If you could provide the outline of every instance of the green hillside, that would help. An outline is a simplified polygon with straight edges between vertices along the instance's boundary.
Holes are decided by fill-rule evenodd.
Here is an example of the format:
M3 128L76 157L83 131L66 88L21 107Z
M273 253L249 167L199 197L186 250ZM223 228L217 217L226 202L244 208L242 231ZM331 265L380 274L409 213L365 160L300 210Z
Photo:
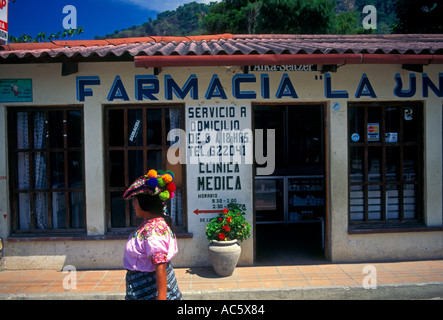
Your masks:
M394 33L412 33L416 30L421 33L432 33L443 32L441 17L443 5L432 0L305 0L225 0L218 2L211 2L209 5L193 2L180 6L175 10L158 13L156 20L151 19L139 26L133 26L127 29L114 31L114 33L95 37L96 39L153 36L179 36L223 33L250 34L270 33L309 34L348 34L371 33L385 34ZM367 5L373 5L377 10L377 29L363 29L362 21L368 15L363 13L363 8ZM421 15L420 26L411 25L410 21L414 22L413 16Z
M204 29L201 28L201 19L208 14L211 6L204 4L195 2L191 2L182 6L180 6L175 10L162 12L157 15L157 19L153 20L150 17L146 22L139 26L133 26L127 29L119 30L115 30L114 33L103 36L96 36L95 39L114 38L141 37L146 36L168 36L172 35L176 36L195 35L199 35L204 33Z

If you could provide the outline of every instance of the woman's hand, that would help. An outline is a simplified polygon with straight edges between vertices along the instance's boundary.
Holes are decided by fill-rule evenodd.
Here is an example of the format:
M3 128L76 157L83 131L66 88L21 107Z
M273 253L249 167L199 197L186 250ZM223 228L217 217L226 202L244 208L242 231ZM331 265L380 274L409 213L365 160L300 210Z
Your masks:
M156 277L157 290L158 292L157 296L157 300L166 300L167 294L167 280L166 263L160 263L162 264L157 264L155 265Z

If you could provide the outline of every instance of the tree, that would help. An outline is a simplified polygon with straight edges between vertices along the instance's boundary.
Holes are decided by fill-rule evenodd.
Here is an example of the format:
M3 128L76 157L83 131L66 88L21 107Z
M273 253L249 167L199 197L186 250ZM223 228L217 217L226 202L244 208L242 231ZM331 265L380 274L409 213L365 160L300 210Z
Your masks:
M208 14L202 19L202 27L207 34L216 33L247 33L247 29L253 29L252 25L248 28L248 23L250 20L247 16L247 11L253 8L251 4L259 1L238 0L240 1L229 0L225 0L211 6Z
M357 32L355 31L360 29L358 28L361 27L360 20L359 22L360 14L357 12L353 12L346 11L339 13L336 17L334 28L334 34L353 34Z
M211 7L209 13L203 20L203 25L207 33L219 33L223 32L238 33L281 33L304 34L327 33L333 25L334 13L334 2L330 0L317 0L313 1L299 0L225 0L216 4Z
M66 29L62 32L63 31L58 31L56 34L52 33L48 36L43 32L38 33L36 37L33 37L29 35L25 34L21 35L18 37L14 37L10 35L8 37L8 41L11 43L20 43L39 42L43 42L55 40L62 38L63 39L67 37L72 37L76 35L78 35L84 32L84 27L80 27L76 29Z
M392 28L394 33L410 33L414 34L419 33L443 33L443 23L442 19L443 13L443 4L441 1L433 0L397 0L394 5L397 18L397 22L393 23Z
M334 8L334 2L327 0L306 1L302 0L264 0L261 10L260 29L260 33L280 33L303 34L313 34L328 33L333 24L333 19L335 15Z
M201 34L204 32L200 27L200 23L202 19L209 11L211 4L207 5L203 3L198 3L194 1L180 6L175 10L170 10L159 13L156 19L148 18L148 21L144 23L140 26L136 26L126 29L120 31L116 31L112 34L108 34L104 36L96 36L95 39L114 38L136 37L151 36L164 36L168 35L175 36L183 36Z

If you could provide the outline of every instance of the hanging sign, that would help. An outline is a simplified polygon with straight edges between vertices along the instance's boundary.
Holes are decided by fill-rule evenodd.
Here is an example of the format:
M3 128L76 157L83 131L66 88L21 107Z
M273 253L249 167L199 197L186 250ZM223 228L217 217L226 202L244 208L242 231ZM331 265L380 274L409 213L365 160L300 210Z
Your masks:
M380 133L379 123L368 123L367 128L368 141L379 141L379 137Z
M385 133L385 142L390 143L397 143L398 141L398 133L396 132L389 132Z
M32 102L33 97L32 96L32 79L0 79L0 102Z
M205 224L231 202L243 203L252 213L252 182L252 161L246 161L251 158L252 146L252 133L250 129L251 113L250 108L245 106L227 105L219 105L199 106L186 106L186 137L188 212L195 213L188 217L191 230L197 223L198 229L203 230L200 224Z
M250 70L253 72L258 71L273 71L280 72L301 71L317 71L317 65L253 65L255 66L250 66Z
M406 107L404 111L404 118L406 121L410 121L413 120L413 109L409 107Z

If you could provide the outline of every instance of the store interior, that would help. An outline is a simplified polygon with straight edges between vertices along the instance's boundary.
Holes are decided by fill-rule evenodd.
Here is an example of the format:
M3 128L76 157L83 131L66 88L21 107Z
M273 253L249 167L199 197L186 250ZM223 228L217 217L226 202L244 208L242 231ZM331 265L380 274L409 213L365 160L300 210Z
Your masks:
M324 105L259 105L254 107L254 128L265 130L264 149L268 154L271 149L266 145L268 135L273 133L270 129L275 130L274 140L276 160L274 174L265 176L256 174L254 186L255 234L255 263L265 265L293 265L327 263L324 252L325 232L325 196L326 192L325 175L324 128ZM261 166L256 163L256 169Z
M256 265L307 265L327 263L322 246L321 227L320 223L308 223L304 224L300 223L287 225L269 224L256 225L255 262Z

